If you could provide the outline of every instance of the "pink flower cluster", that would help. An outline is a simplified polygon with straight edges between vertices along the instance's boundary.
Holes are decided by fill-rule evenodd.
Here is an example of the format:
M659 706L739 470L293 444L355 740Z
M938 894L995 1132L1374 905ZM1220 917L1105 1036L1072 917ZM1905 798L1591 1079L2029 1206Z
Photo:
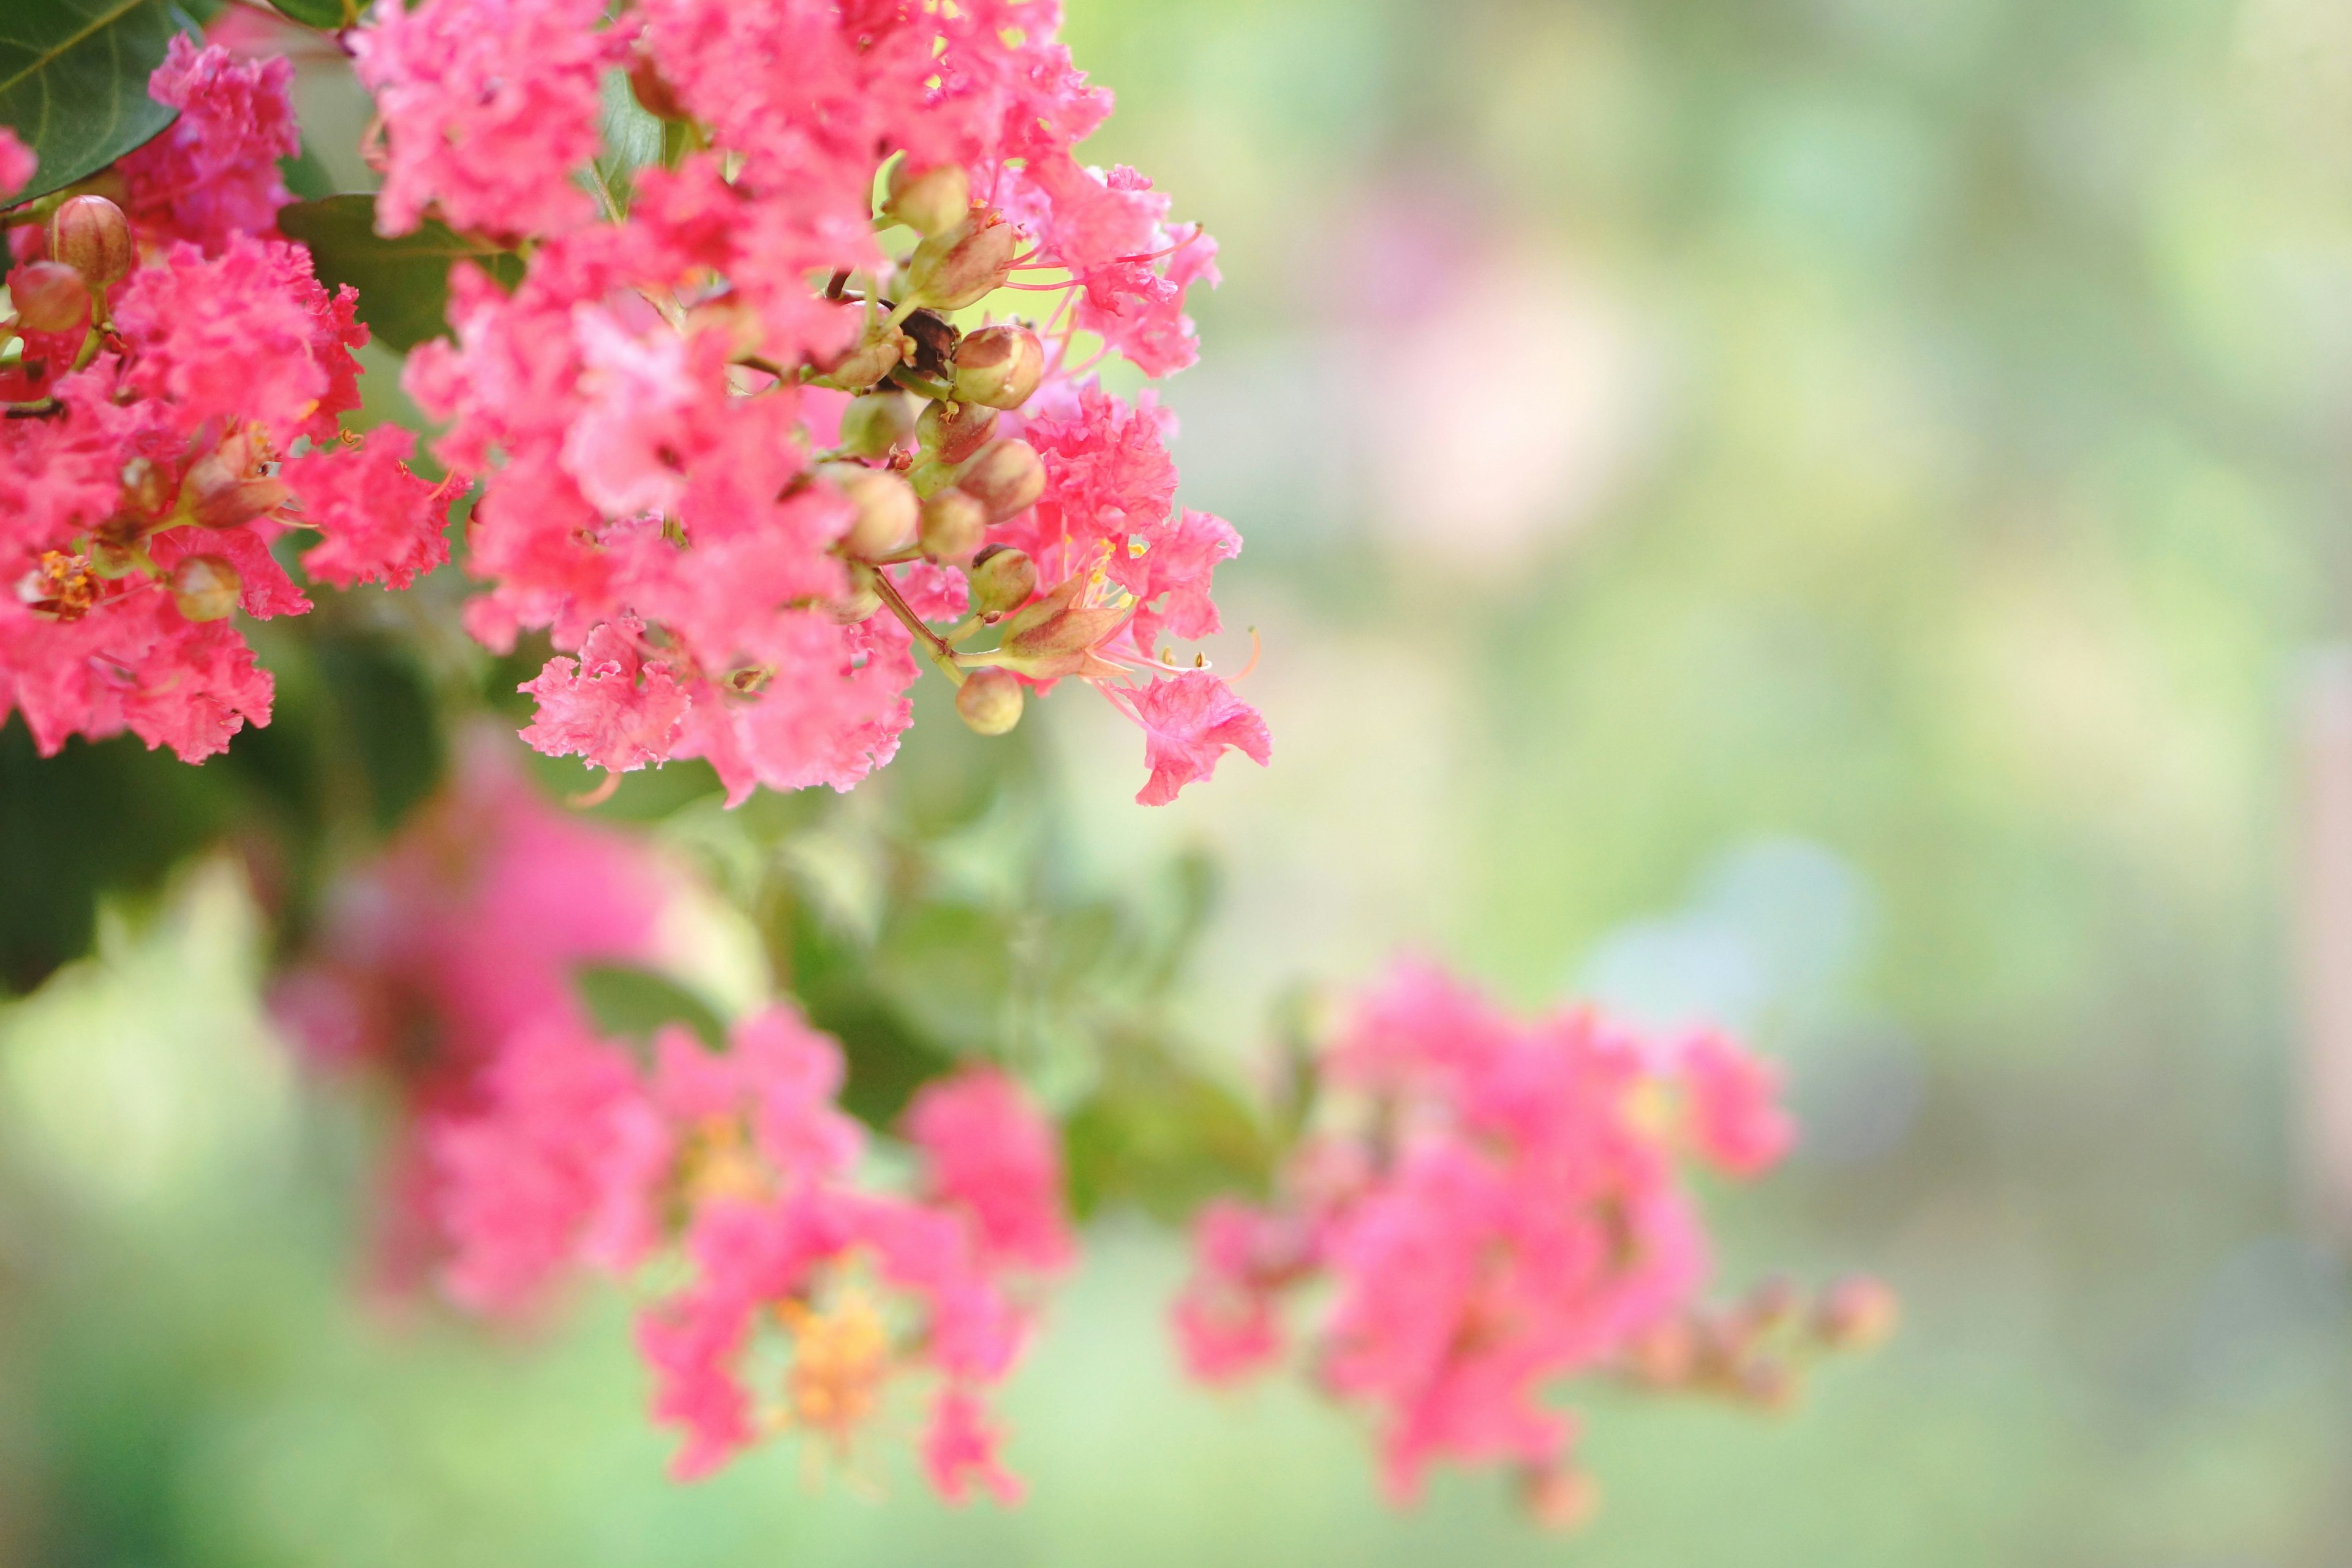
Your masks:
M1215 1202L1197 1220L1194 1272L1173 1315L1188 1368L1204 1381L1231 1381L1278 1360L1287 1342L1282 1302L1313 1281L1329 1286L1308 1342L1314 1377L1331 1396L1380 1414L1385 1483L1397 1498L1411 1498L1432 1460L1517 1464L1538 1496L1567 1487L1570 1420L1544 1403L1557 1380L1616 1363L1648 1333L1685 1313L1706 1273L1706 1238L1679 1171L1685 1159L1738 1177L1759 1174L1785 1152L1793 1136L1771 1069L1712 1034L1660 1047L1581 1009L1520 1023L1433 969L1408 965L1361 1004L1323 1064L1332 1121L1295 1150L1272 1205Z
M894 755L923 660L957 682L959 712L983 733L1010 728L1027 692L1070 676L1093 683L1146 731L1150 804L1209 773L1228 748L1266 760L1264 721L1196 658L1180 667L1159 641L1218 630L1211 575L1240 542L1223 521L1176 507L1164 415L1102 390L1093 363L1114 351L1155 376L1192 363L1197 342L1182 306L1191 283L1215 280L1214 247L1131 169L1090 170L1071 152L1108 113L1109 97L1073 69L1051 1L638 0L605 23L597 0L430 0L379 9L352 44L380 106L387 180L378 224L397 233L428 214L504 243L531 242L529 272L512 295L462 263L452 281L454 341L415 352L405 384L446 431L436 448L447 463L486 475L467 567L492 587L468 608L473 633L498 649L542 626L560 651L525 689L539 700L529 743L615 773L698 756L717 769L734 804L756 788L850 787ZM599 73L619 64L681 153L623 176L599 168ZM973 316L1005 290L1050 296L1043 324ZM996 647L961 646L992 627Z
M47 226L16 229L18 263L7 277L20 352L0 373L0 715L20 710L44 755L77 733L97 739L129 730L193 763L224 749L245 722L267 722L274 688L231 618L304 613L311 605L272 547L297 526L320 538L303 561L310 575L338 584L406 582L446 557L441 532L457 480L436 487L407 470L411 437L388 429L362 441L341 429L340 416L358 406L356 348L368 340L348 287L331 294L316 280L308 252L274 237L278 156L295 148L286 61L242 62L176 37L150 89L182 112L170 130L121 162L130 212L94 194L62 202ZM23 163L13 137L0 165Z
M672 876L629 840L551 810L488 748L476 746L454 787L365 873L345 882L310 964L280 984L277 1013L324 1061L373 1067L396 1088L405 1111L392 1172L385 1262L395 1285L432 1273L457 1304L492 1314L531 1313L576 1270L627 1274L675 1242L692 1268L689 1280L642 1314L638 1344L655 1376L654 1415L683 1431L677 1474L700 1476L766 1435L798 1428L845 1456L901 1383L933 1382L923 1460L941 1494L960 1500L974 1483L1010 1502L1018 1487L1000 1465L982 1395L1008 1373L1034 1320L1034 1284L1072 1259L1056 1137L1022 1091L997 1069L972 1067L919 1090L903 1124L919 1169L908 1192L876 1191L857 1180L866 1134L836 1103L845 1068L839 1046L779 1005L738 1022L722 1051L674 1026L655 1036L649 1062L599 1032L579 999L572 973L588 962L653 963L655 925Z

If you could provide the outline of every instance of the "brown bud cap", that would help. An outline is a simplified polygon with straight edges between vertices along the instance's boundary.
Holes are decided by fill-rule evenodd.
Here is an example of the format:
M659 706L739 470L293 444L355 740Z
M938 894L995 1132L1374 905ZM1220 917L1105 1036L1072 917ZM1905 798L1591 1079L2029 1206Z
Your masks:
M885 213L927 237L938 235L961 222L970 209L969 176L960 164L941 164L918 170L911 161L902 159L891 168Z
M1017 439L1003 439L992 442L971 458L957 480L958 488L973 496L988 508L992 521L1003 521L1034 504L1044 493L1046 477L1042 461L1029 443Z
M1023 551L993 545L978 552L967 571L971 609L984 616L1001 616L1015 609L1028 600L1037 585L1037 573L1033 560Z
M9 275L9 290L19 325L25 330L47 333L64 333L82 325L89 314L90 300L82 274L68 265L54 260L28 263Z
M989 518L981 503L959 489L947 489L930 497L922 505L919 539L924 554L937 561L961 562L969 558L984 544Z
M1559 1533L1576 1532L1588 1525L1600 1509L1601 1496L1598 1483L1585 1472L1563 1463L1554 1467L1523 1472L1520 1483L1520 1502L1531 1521L1543 1530Z
M844 552L854 558L871 561L893 555L914 540L919 519L919 504L907 482L894 473L850 463L829 465L822 471L856 508L856 519L840 542Z
M240 575L230 563L218 555L200 554L184 558L172 570L169 581L174 602L182 616L193 623L224 619L236 608L241 590Z
M1003 409L1016 408L1027 400L1041 381L1045 368L1045 350L1036 334L1024 326L994 324L963 336L956 350L953 388L957 400Z
M944 403L933 401L927 404L917 419L916 431L919 447L924 454L950 466L961 464L989 441L998 415L994 408L970 402Z
M243 471L244 444L232 442L192 463L182 487L183 499L194 521L207 528L222 529L240 525L276 509L290 497L290 489L280 479L269 477L247 477Z
M177 489L165 466L147 457L138 456L128 460L121 470L121 505L125 510L143 518L152 518L161 513L171 502Z
M908 443L914 436L915 421L909 395L893 389L870 393L854 399L843 413L838 447L846 456L874 458L885 458L893 448Z
M1851 1276L1833 1284L1816 1302L1811 1325L1814 1337L1826 1347L1843 1350L1868 1350L1885 1342L1895 1331L1900 1321L1900 1301L1893 1290L1882 1281L1866 1276Z
M656 62L649 55L640 53L634 57L628 68L627 76L632 93L638 104L649 113L663 121L683 121L689 118L669 82L662 77Z
M1005 281L1018 246L1014 227L993 209L975 209L955 225L921 241L907 263L909 293L924 305L950 311L975 303Z
M967 726L982 735L1002 735L1015 727L1023 712L1024 694L1022 681L1009 670L989 668L971 672L957 690L956 710Z
M50 257L78 271L89 286L103 288L126 278L135 263L135 248L124 212L112 201L101 195L81 195L65 201L52 216L49 232Z

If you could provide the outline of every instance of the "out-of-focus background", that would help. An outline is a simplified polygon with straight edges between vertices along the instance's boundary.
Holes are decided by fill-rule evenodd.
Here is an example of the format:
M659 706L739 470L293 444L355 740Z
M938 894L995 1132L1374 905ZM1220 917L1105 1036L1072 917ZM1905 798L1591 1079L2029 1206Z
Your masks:
M1297 986L1360 984L1402 949L1435 953L1525 1006L1582 991L1645 1018L1723 1017L1789 1064L1804 1146L1773 1182L1710 1194L1729 1287L1767 1268L1882 1272L1906 1300L1903 1334L1874 1360L1830 1367L1785 1418L1592 1393L1582 1453L1607 1496L1599 1521L1567 1542L1527 1528L1497 1479L1444 1475L1409 1514L1380 1501L1363 1432L1294 1387L1213 1398L1181 1386L1160 1317L1181 1261L1171 1232L1114 1205L1005 1405L1032 1500L1018 1511L942 1509L888 1447L867 1466L880 1502L773 1449L691 1489L671 1486L614 1292L529 1335L383 1310L357 1289L363 1191L346 1100L308 1080L260 1021L258 921L242 874L212 858L100 916L97 952L0 1011L0 1552L47 1564L2329 1564L2352 1560L2352 1300L2324 1184L2298 976L2352 970L2309 846L2340 800L2352 476L2352 8L2314 0L1071 0L1066 37L1120 110L1089 153L1142 168L1223 240L1223 289L1199 301L1203 363L1171 384L1187 502L1234 519L1248 548L1221 576L1234 663L1255 625L1265 651L1244 687L1275 729L1271 770L1237 761L1162 813L1137 809L1134 738L1081 691L1033 709L1059 790L1061 879L1113 896L1192 847L1221 863L1223 892L1178 991L1175 1030L1242 1083ZM963 752L912 746L881 812Z

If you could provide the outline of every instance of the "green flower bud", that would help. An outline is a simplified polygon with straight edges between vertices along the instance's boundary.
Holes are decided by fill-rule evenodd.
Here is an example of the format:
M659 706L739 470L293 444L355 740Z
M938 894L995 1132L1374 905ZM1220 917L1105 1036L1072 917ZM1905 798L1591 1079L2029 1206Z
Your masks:
M882 602L870 568L853 568L851 586L846 595L821 606L836 624L846 626L864 622L881 609Z
M191 623L224 619L236 608L241 592L241 579L232 563L217 555L201 554L183 558L172 570L168 583L179 613Z
M1018 242L1014 227L992 209L973 211L951 227L929 237L919 245L908 263L908 292L923 304L943 310L954 310L976 302L1003 284L1009 275Z
M18 268L10 282L10 295L20 327L32 331L63 333L82 325L89 311L90 299L82 273L58 261L33 262Z
M998 415L996 409L971 402L942 403L935 400L927 404L917 419L916 433L919 447L925 455L950 466L961 464L989 441Z
M162 512L172 501L176 489L166 468L150 458L140 456L127 460L121 472L121 505L126 510L142 517L152 518Z
M954 394L960 402L975 403L1000 409L1018 408L1034 393L1045 372L1045 351L1036 334L1024 326L994 324L963 336L955 353Z
M81 195L65 201L50 217L49 247L51 258L77 270L90 288L103 288L126 278L135 263L135 249L125 215L114 202L101 195Z
M905 360L908 342L895 331L877 331L851 349L825 373L828 383L843 390L860 392L875 385Z
M840 428L839 450L848 457L883 458L894 448L908 443L915 435L915 421L909 396L904 393L892 390L873 392L854 399L844 412Z
M1008 547L992 546L975 555L967 572L971 609L985 616L1000 616L1020 607L1034 591L1038 576L1034 562L1024 552Z
M983 546L989 520L983 505L960 489L947 489L930 497L922 504L919 538L923 554L937 561L952 562L967 560Z
M1013 729L1022 716L1024 700L1024 683L1009 670L988 668L971 672L958 689L955 701L959 715L971 729L982 735L1001 735Z
M919 521L919 503L906 481L893 473L852 463L826 465L822 473L856 508L856 519L840 542L843 552L856 560L881 560L900 551L914 539Z
M960 223L970 210L969 177L961 164L940 164L919 170L909 160L902 159L891 168L884 213L927 237L938 235Z
M1045 471L1037 452L1024 441L1016 438L992 441L970 460L958 479L957 487L981 501L989 510L992 521L1001 521L1016 514L1038 500L1045 489Z

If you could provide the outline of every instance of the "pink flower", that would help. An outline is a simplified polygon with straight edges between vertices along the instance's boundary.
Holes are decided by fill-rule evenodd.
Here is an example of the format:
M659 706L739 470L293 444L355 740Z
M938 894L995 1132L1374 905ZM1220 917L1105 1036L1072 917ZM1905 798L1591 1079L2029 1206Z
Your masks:
M935 1401L923 1447L924 1467L937 1491L950 1503L961 1504L973 1481L985 1488L1003 1506L1015 1506L1024 1492L1020 1481L1003 1469L996 1456L1001 1434L986 1420L983 1407L969 1391L952 1384L942 1388Z
M292 60L282 58L240 61L220 45L200 47L184 34L173 37L164 61L150 77L150 95L182 112L163 133L122 157L119 166L129 188L126 210L149 243L184 238L216 255L234 235L274 233L276 212L289 200L277 161L299 152L299 140L291 102Z
M626 47L626 28L602 28L603 0L429 0L412 9L379 5L366 26L348 36L361 81L375 93L384 122L389 163L376 213L380 231L396 235L413 230L430 205L454 227L501 235L562 232L593 216L593 202L572 177L599 152L599 77Z
M1676 1064L1684 1084L1689 1135L1697 1155L1719 1171L1737 1177L1757 1177L1780 1162L1795 1142L1795 1124L1778 1102L1780 1075L1777 1068L1745 1052L1719 1034L1701 1033L1682 1044Z
M935 1203L962 1209L973 1217L983 1255L1028 1268L1053 1269L1066 1266L1074 1251L1063 1206L1063 1176L1055 1133L1006 1074L992 1068L973 1068L929 1083L918 1092L906 1116L906 1134L924 1156L927 1194Z
M1192 641L1222 629L1221 618L1210 593L1215 565L1240 553L1242 539L1224 519L1186 509L1179 518L1149 533L1147 552L1139 558L1112 563L1129 569L1128 585L1139 603L1132 623L1133 642L1148 659L1152 658L1162 631Z
M303 522L318 531L321 539L301 557L308 574L343 587L373 581L401 590L449 559L445 531L451 505L469 482L461 472L437 484L417 477L407 466L415 437L406 429L386 426L373 432L357 450L321 449L288 460L279 470L299 506Z
M520 688L540 699L535 721L520 732L526 742L549 755L579 754L590 764L614 772L633 771L669 756L689 703L665 664L645 662L640 654L641 624L630 617L599 626L587 638L579 659L560 656L551 658L539 677Z
M0 126L0 197L10 196L25 187L32 179L37 165L37 158L7 127Z
M1270 760L1270 737L1258 711L1234 696L1223 681L1204 670L1186 670L1171 678L1156 679L1130 698L1134 716L1144 730L1150 778L1136 798L1140 805L1164 805L1173 800L1184 784L1210 777L1226 749L1237 750L1263 766Z
M657 1066L652 1093L664 1117L682 1131L740 1122L748 1127L761 1166L705 1173L736 1195L779 1186L802 1187L843 1177L854 1166L863 1146L863 1131L835 1103L845 1072L840 1047L831 1037L810 1029L794 1010L780 1005L746 1019L733 1029L726 1052L714 1052L682 1027L667 1028L656 1040Z

